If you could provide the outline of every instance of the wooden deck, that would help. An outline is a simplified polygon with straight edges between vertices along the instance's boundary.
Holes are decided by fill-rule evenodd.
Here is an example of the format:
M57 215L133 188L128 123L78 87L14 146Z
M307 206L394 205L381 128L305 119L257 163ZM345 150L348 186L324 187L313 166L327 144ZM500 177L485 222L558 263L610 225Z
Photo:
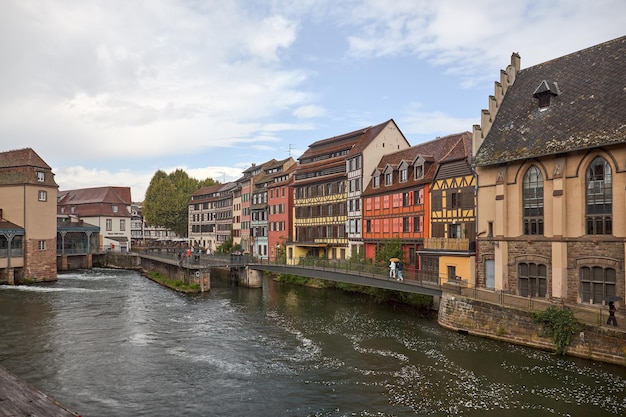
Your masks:
M55 417L76 417L78 414L69 410L55 400L49 397L26 382L19 379L4 368L0 366L0 417L10 416Z

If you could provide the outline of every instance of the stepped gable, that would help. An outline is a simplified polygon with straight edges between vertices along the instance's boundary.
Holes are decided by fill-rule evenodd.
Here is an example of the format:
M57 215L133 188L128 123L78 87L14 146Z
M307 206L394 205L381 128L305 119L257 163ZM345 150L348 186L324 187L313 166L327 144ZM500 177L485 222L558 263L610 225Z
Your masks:
M593 148L626 142L626 36L518 71L514 83L509 87L491 127L475 157L475 165L484 166Z

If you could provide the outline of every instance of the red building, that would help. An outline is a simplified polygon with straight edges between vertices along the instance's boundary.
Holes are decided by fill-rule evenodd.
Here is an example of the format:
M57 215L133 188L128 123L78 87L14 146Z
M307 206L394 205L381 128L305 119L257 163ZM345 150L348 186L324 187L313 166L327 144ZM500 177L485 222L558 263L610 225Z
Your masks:
M297 165L293 164L285 171L273 178L273 182L268 185L268 244L270 252L270 259L274 259L285 254L285 243L292 240L293 219L293 189L294 173Z
M363 194L363 236L366 259L374 259L379 246L390 239L400 239L402 243L403 259L409 273L420 268L417 252L424 248L424 239L430 237L431 214L430 199L430 188L438 171L439 165L462 141L460 135L451 135L383 156L372 174L372 178Z

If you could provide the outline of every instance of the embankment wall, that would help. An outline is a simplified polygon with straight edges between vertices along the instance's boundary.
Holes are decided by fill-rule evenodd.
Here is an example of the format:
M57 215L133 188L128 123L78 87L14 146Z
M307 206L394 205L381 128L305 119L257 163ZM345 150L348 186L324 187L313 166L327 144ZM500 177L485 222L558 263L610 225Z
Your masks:
M438 323L446 328L468 334L485 337L544 350L554 351L555 347L551 339L542 336L541 326L533 321L528 311L521 311L514 308L465 297L458 294L444 292L441 298L438 313ZM571 344L566 351L568 355L626 366L626 332L620 328L587 325L579 334L575 335Z

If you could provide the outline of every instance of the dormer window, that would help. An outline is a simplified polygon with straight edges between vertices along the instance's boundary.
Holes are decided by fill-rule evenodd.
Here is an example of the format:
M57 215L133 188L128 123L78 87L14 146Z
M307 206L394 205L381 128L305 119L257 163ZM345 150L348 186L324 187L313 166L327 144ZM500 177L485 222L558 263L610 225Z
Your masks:
M423 164L421 164L415 166L415 179L419 179L423 178L424 174L423 173Z
M393 184L393 176L392 172L387 172L385 175L385 185L388 186Z
M406 167L404 168L403 168L399 171L400 177L400 182L406 182L408 178L408 171Z
M45 180L45 173L41 171L37 171L37 180L40 182L44 182Z
M540 110L546 109L550 106L552 97L554 96L558 96L560 93L557 82L550 82L543 80L533 93L534 98L538 99L538 106Z
M380 175L381 174L377 173L373 176L372 180L373 182L373 188L379 188L380 186Z

